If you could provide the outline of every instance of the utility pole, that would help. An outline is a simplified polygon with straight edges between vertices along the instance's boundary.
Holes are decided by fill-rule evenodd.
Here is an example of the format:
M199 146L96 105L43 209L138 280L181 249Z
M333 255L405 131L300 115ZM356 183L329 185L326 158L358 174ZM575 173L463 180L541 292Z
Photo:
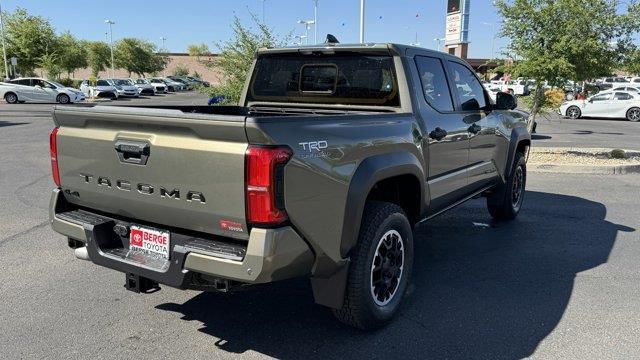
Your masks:
M360 32L359 41L360 43L364 43L364 33L365 21L364 17L365 13L365 0L360 0Z
M165 37L160 37L160 39L162 42L162 46L160 50L164 52L166 52L165 49L165 41L168 39Z
M318 32L317 31L318 25L317 14L318 0L313 0L314 4L314 43L317 44L318 44L318 40L317 36Z
M112 25L116 23L115 22L108 19L104 21L106 22L105 23L109 25L110 38L111 58L111 77L113 78L115 77L114 62L113 43Z
M491 42L491 60L495 59L494 58L495 51L495 40L496 36L495 31L495 24L493 23L483 22L483 25L492 27L491 28L492 39Z
M9 74L7 56L6 52L5 39L4 26L4 22L1 4L0 5L0 19L1 35L2 39L3 55L4 60L5 76L5 80L9 80Z
M265 4L266 0L261 0L262 2L262 23L265 24Z

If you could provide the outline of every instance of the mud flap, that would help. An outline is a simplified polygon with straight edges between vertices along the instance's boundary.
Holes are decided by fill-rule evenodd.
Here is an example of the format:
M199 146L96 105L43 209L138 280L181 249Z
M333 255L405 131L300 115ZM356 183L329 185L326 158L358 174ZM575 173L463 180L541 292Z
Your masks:
M321 305L336 309L342 308L347 282L347 278L349 266L348 267L348 261L329 277L311 277L311 283L315 302Z

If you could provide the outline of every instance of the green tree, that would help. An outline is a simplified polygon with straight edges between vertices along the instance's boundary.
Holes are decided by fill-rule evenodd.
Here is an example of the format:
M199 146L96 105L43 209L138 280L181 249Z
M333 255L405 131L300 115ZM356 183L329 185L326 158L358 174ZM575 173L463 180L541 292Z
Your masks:
M117 67L127 70L129 74L134 73L141 77L145 74L162 70L166 64L166 58L155 53L156 49L154 44L141 39L131 38L124 38L115 43L114 50L115 61Z
M221 95L225 97L225 103L231 103L238 102L257 50L261 48L274 47L282 46L287 43L288 38L278 39L273 32L268 26L261 22L254 16L252 16L253 23L257 26L255 29L243 25L238 17L235 15L232 27L234 35L229 41L217 44L220 50L220 54L212 60L205 62L205 65L220 71L222 75L222 80L220 85L209 87L200 90L212 95Z
M62 69L59 64L60 64L59 58L56 52L48 53L40 57L38 64L38 66L42 68L46 73L47 78L54 80L57 80L62 71Z
M178 64L174 69L173 71L173 75L178 76L188 76L189 74L189 68L182 64Z
M17 70L23 74L32 74L41 61L41 57L57 51L55 31L47 19L42 17L29 15L25 9L21 8L17 8L13 13L4 13L7 54L7 58L16 57L18 60Z
M76 69L88 67L88 52L85 44L78 40L69 32L66 32L58 37L59 59L59 64L60 68L67 72L67 76L70 77L74 73Z
M87 61L88 65L91 69L91 73L93 77L97 77L100 71L103 71L111 65L111 51L109 45L104 42L98 41L91 42L81 42L87 50Z
M636 0L626 1L623 9L618 7L619 1L613 0L497 0L496 5L503 22L501 34L511 40L507 53L515 56L518 60L506 66L506 70L516 76L523 76L535 79L538 85L545 81L552 85L559 86L564 84L566 80L583 81L605 75L621 64L624 54L631 49L632 37L640 25L640 8ZM535 91L531 112L535 116L540 109L540 105L544 100L544 87L538 86Z

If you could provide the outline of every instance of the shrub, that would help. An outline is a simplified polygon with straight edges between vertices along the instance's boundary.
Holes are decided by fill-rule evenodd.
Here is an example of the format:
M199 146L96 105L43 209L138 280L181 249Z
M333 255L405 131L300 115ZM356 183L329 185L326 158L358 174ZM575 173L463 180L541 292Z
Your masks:
M610 157L613 159L626 159L627 157L626 153L624 150L620 149L615 149L610 152Z
M186 76L189 74L189 70L186 66L182 64L178 64L174 69L173 71L173 75L178 76Z

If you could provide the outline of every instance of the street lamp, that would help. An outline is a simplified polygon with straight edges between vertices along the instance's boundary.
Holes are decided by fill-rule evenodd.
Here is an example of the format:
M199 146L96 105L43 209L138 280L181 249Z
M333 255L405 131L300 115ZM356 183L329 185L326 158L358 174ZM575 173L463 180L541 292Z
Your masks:
M365 21L364 17L365 11L365 0L361 0L360 3L360 32L359 41L360 43L364 43L364 31Z
M303 39L305 39L308 37L305 35L295 35L294 38L298 39L298 42L294 42L294 46L295 45L301 46L303 43Z
M318 0L312 0L314 3L314 43L317 44L318 44L317 31L317 22L318 24L317 18L317 14Z
M114 62L113 43L112 25L116 23L115 22L108 19L104 21L106 22L105 23L109 25L110 38L111 58L111 77L113 78L115 77Z
M298 24L303 24L305 27L305 39L306 37L305 43L308 44L308 32L310 28L310 26L315 24L315 21L313 20L298 20Z
M164 52L165 50L165 41L168 39L165 37L160 37L160 39L162 42L162 46L160 50Z
M483 22L482 24L486 26L490 26L491 28L492 39L491 44L491 58L493 61L494 57L495 41L496 36L495 33L495 24L493 23Z
M0 6L0 19L1 35L2 39L3 55L4 60L5 76L5 80L9 80L8 64L6 52L5 40L4 31L4 22L1 5Z
M435 38L433 39L436 43L436 49L434 50L441 51L442 51L441 44L442 43L443 45L446 39L444 38Z

